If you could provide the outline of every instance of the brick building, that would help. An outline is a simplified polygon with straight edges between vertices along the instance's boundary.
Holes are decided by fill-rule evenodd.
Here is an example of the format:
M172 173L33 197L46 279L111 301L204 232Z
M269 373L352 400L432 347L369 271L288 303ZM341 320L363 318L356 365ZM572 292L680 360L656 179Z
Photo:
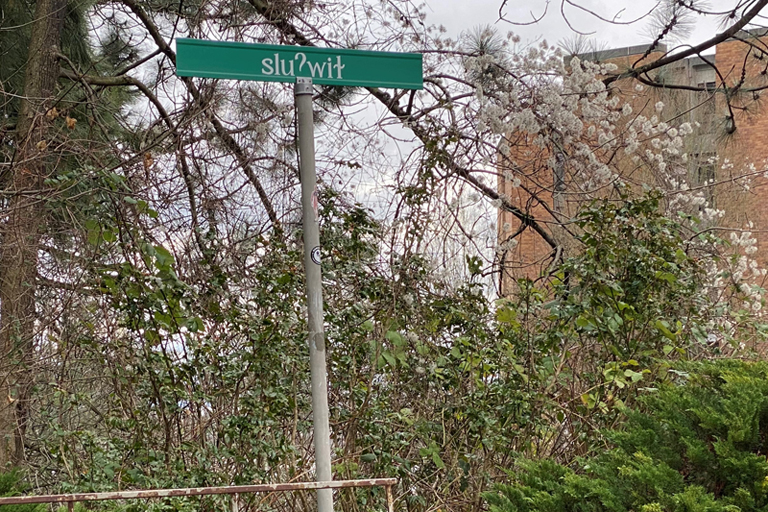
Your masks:
M632 105L634 111L649 117L653 114L673 125L688 122L697 128L694 135L686 139L685 153L689 155L688 182L703 191L711 203L726 214L718 220L718 227L749 230L757 240L758 252L754 257L765 266L768 262L768 180L762 175L768 155L768 105L760 99L764 91L768 96L768 29L743 32L717 45L714 54L687 58L651 72L649 78L660 87L644 87L638 92L636 79L627 79L611 83L611 91ZM499 191L509 197L514 206L531 215L544 227L562 250L567 252L575 246L572 234L562 227L575 212L582 197L570 187L555 159L521 135L510 144L509 161L514 162L515 176L510 180L510 172L502 167L498 183ZM509 212L502 211L499 216L499 243L503 250L501 290L506 293L510 279L522 277L536 278L545 272L553 253L550 244L532 229L522 229L520 220ZM661 57L666 50L663 46L643 59L648 46L636 46L578 55L583 60L615 63L620 71ZM661 100L664 109L655 113L654 108ZM642 176L632 176L634 184L642 182ZM750 179L735 179L746 172ZM550 162L547 167L534 162ZM725 100L726 94L730 97L730 107Z

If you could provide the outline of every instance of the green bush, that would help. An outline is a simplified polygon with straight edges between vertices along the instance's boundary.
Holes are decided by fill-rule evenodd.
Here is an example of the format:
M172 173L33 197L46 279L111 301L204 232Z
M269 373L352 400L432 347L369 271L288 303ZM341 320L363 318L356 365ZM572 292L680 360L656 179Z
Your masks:
M13 470L6 472L0 472L0 497L5 497L16 496L20 494L22 490L22 482L21 475L18 470ZM10 505L0 506L0 512L45 512L47 506L40 504L30 504L28 505Z
M497 492L485 494L492 512L663 512L743 512L768 510L768 364L728 360L678 365L672 372L670 381L640 400L637 410L629 410L623 428L606 432L610 447L602 453L578 460L574 467L566 467L547 460L519 462L516 472L509 472L511 482L498 487Z

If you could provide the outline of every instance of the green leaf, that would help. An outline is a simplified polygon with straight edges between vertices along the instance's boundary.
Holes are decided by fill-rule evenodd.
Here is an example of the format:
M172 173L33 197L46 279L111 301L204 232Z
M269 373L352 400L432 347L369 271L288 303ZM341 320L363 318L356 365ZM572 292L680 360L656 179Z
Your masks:
M592 394L586 394L586 393L581 395L581 400L584 405L589 409L593 409L596 405L596 399L594 395Z
M386 339L390 341L396 346L403 346L405 343L405 341L401 335L396 331L388 331L385 336Z
M657 279L663 280L669 283L669 284L673 284L678 281L677 280L677 276L669 272L663 271L657 271L655 275Z
M433 451L432 454L432 460L436 466L440 469L444 469L445 468L445 464L444 463L440 457L437 451Z
M158 246L154 246L155 252L155 258L159 269L166 269L172 266L174 262L174 258L170 252L164 247L160 245L156 245Z
M496 310L496 320L500 323L512 325L514 327L519 327L520 324L517 320L517 312L507 307L502 307Z
M381 352L382 356L388 364L394 368L397 367L397 361L391 352L387 350Z
M199 332L204 331L205 327L203 320L199 317L192 317L187 319L187 327L190 332Z
M577 317L575 322L577 327L583 328L588 331L594 331L596 325L594 319L588 318L584 316Z
M97 228L92 230L87 231L87 240L89 244L94 246L98 246L101 240L100 232Z
M116 237L115 232L109 229L105 229L102 233L102 237L105 242L110 243L115 242L117 238Z
M677 336L669 329L667 321L662 320L656 320L655 326L664 336L672 341L677 341Z

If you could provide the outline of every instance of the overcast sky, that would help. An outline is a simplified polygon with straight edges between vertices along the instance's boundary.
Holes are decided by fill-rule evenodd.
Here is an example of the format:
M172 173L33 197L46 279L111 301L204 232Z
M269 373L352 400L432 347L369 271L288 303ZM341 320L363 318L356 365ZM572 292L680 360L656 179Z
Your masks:
M559 0L549 1L549 9L540 22L526 26L517 26L499 20L499 10L502 0L427 0L428 20L437 25L443 24L451 35L456 36L465 30L482 25L493 25L503 33L511 31L521 36L523 42L532 42L544 37L552 45L576 34L565 22L561 13ZM591 37L611 48L651 43L652 39L647 32L648 23L646 19L630 24L617 25L601 21L593 16L574 7L565 5L565 14L575 29L584 32L596 32ZM650 11L659 2L651 0L578 0L578 4L609 20L618 15L618 21L626 23L641 17ZM530 22L534 16L539 17L544 13L547 4L546 0L509 0L503 10L506 19L520 22ZM695 29L686 42L695 44L713 36L722 29L716 20L699 16ZM724 10L733 0L711 0L708 4Z

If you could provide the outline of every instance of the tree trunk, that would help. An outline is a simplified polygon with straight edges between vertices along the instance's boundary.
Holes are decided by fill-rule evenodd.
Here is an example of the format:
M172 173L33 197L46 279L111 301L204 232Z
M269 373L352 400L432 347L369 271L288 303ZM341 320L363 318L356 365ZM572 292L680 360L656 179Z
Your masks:
M34 374L32 370L35 328L35 296L39 247L45 212L42 188L44 179L50 171L51 161L47 153L46 135L53 116L48 114L52 107L59 71L57 54L68 0L37 0L25 73L24 90L17 125L15 140L16 151L8 180L8 210L3 214L2 241L0 248L0 468L24 461L24 439L29 413L29 402Z

